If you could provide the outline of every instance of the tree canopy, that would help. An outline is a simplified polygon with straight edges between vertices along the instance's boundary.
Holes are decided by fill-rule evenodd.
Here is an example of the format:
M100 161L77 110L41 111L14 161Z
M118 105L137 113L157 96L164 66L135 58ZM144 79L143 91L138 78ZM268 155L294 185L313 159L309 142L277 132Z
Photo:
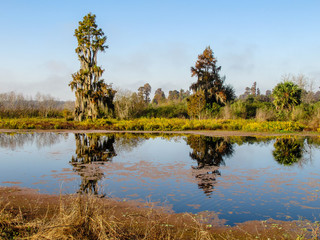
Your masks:
M227 102L235 99L235 94L233 88L229 86L224 85L225 77L221 77L219 73L221 69L221 66L217 66L217 61L213 54L212 48L207 47L202 54L198 55L198 59L194 67L191 67L191 77L197 76L197 81L193 83L190 87L191 90L193 90L193 95L190 96L188 102L188 111L189 115L194 117L197 116L200 118L201 112L207 109L219 109L215 106L224 106Z
M153 97L152 103L157 104L164 102L166 99L165 93L163 92L161 88L158 88L155 92L154 99Z
M284 110L291 111L294 107L295 106L300 104L301 102L302 93L302 89L297 86L299 85L293 84L295 83L289 81L285 81L276 85L276 86L273 90L272 95L274 99L273 103L278 110Z
M204 94L206 99L206 103L212 105L212 103L217 103L220 105L225 105L229 101L234 99L235 95L232 87L224 85L225 77L221 77L219 73L221 69L221 66L217 66L217 61L213 54L212 48L207 47L202 54L198 55L198 59L195 65L195 67L191 67L191 77L197 76L197 81L190 86L190 89L196 92L200 90L204 91Z
M80 63L80 70L72 75L73 80L69 84L72 90L75 90L76 101L75 102L75 120L94 119L109 115L113 115L114 109L113 100L115 92L111 87L111 85L106 84L101 77L104 71L101 67L97 65L97 55L99 51L103 52L109 47L105 44L107 38L101 28L98 27L95 21L96 16L90 13L89 12L79 23L79 27L75 31L74 36L77 38L78 46L75 50L78 56Z
M139 87L138 92L138 94L139 98L147 104L150 103L151 99L150 100L151 87L149 83L147 83L143 86Z

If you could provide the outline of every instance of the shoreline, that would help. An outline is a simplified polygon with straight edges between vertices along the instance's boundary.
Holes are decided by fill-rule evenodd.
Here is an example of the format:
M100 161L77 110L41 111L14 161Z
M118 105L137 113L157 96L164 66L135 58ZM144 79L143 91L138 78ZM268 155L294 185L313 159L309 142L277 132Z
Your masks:
M258 132L236 131L232 131L210 130L199 130L177 131L153 131L131 130L98 130L100 129L92 130L86 130L60 129L0 129L0 133L40 133L44 132L61 133L97 133L101 134L106 133L121 133L154 134L188 134L208 136L222 137L243 136L271 136L269 137L286 136L290 135L295 136L310 137L319 136L320 138L320 133L314 132L288 132L284 133L274 132Z
M91 195L67 194L63 195L47 194L43 194L32 188L25 188L16 186L12 187L6 187L0 186L0 215L7 214L7 219L3 224L3 218L0 218L0 233L7 230L11 215L11 219L14 223L13 229L22 231L24 225L30 230L35 222L43 224L38 226L30 232L37 237L49 235L47 229L51 230L50 234L65 234L49 224L60 222L63 214L63 218L71 218L68 215L87 208L92 209L92 218L100 217L107 218L105 224L119 221L119 225L116 229L120 233L114 232L113 234L120 234L124 231L134 231L134 229L122 229L125 225L135 223L132 227L144 229L148 232L153 229L160 231L164 235L158 239L168 239L164 236L167 234L172 237L176 232L185 236L178 239L199 239L194 237L204 233L208 238L203 239L265 239L269 238L282 239L297 239L298 236L303 236L309 239L313 236L319 236L319 224L304 220L298 220L284 221L271 219L261 220L255 220L238 223L233 226L226 225L224 219L219 219L217 215L209 212L203 212L196 214L186 213L175 213L164 207L157 207L152 202L126 201L125 202L120 199L99 198ZM64 230L70 225L72 229L77 228L72 221L79 221L79 216L75 219L70 219ZM20 218L20 222L16 222L17 217ZM122 239L120 235L117 239ZM170 226L170 232L167 231Z

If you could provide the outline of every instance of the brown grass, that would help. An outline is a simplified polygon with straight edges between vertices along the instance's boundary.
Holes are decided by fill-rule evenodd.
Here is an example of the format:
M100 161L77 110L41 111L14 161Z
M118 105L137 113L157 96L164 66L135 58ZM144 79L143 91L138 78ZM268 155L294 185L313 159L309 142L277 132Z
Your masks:
M21 193L19 189L7 189L0 191L0 239L123 239L240 239L319 239L319 223L314 223L303 221L284 222L272 220L246 222L233 227L219 225L220 222L210 220L212 216L208 213L196 214L185 213L181 214L175 214L163 208L156 207L151 203L126 202L109 199L103 199L92 196L73 195L69 196L55 196Z

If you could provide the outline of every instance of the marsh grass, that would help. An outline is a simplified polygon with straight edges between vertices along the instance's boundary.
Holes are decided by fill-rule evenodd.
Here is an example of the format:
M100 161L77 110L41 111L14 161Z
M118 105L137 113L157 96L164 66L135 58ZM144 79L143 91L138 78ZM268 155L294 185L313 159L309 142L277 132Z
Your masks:
M93 121L89 120L81 122L69 121L62 119L36 118L22 118L18 119L0 119L0 128L5 129L42 129L46 130L57 129L82 130L87 130L91 129L104 130L139 131L176 131L199 130L219 130L238 131L261 132L298 132L307 130L312 131L320 131L319 121L310 121L311 124L292 121L264 121L240 119L229 119L225 120L221 119L205 119L201 120L191 119L182 119L176 118L172 119L162 118L141 118L132 120L98 119Z
M248 222L231 227L226 225L222 226L216 221L210 222L212 217L209 213L192 214L188 213L176 214L171 212L167 209L157 207L151 203L126 202L109 199L103 199L88 195L76 195L56 197L56 203L50 207L40 199L29 199L25 196L14 195L5 199L15 199L16 203L2 199L0 203L0 239L93 239L97 240L106 239L211 239L319 239L319 223L313 223L304 221L290 222L278 222L274 220ZM18 198L28 201L28 207L20 208Z

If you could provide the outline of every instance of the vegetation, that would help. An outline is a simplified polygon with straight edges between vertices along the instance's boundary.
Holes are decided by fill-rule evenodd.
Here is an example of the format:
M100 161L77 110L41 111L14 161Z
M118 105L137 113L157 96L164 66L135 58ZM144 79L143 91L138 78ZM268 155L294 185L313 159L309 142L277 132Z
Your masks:
M59 101L50 96L38 94L33 98L12 92L0 94L0 129L85 129L151 131L225 130L232 131L263 132L292 132L311 131L320 132L320 92L315 92L305 76L285 76L284 81L276 85L272 91L268 90L263 95L255 82L237 98L232 87L225 84L225 77L220 76L221 66L217 66L217 61L211 48L207 47L199 56L195 66L191 68L191 76L198 78L190 87L191 93L182 89L169 91L168 97L161 88L157 88L151 101L151 85L147 83L138 88L136 92L120 90L116 91L101 78L104 71L97 63L98 52L107 50L106 37L95 21L96 16L90 13L83 18L74 34L78 42L76 50L80 63L80 70L72 75L72 80L69 85L75 93L76 102L65 102ZM77 133L75 137L77 147L76 152L70 161L74 171L81 175L81 182L77 196L63 196L47 205L29 196L23 196L23 201L29 204L20 204L12 189L0 195L0 239L7 239L195 239L254 239L261 238L288 239L319 238L319 223L301 222L259 222L255 225L217 228L209 220L213 218L206 213L194 215L188 213L182 214L174 214L165 209L154 208L149 205L138 206L107 199L100 199L92 195L98 195L97 182L103 178L103 172L95 169L95 175L85 174L86 168L99 168L99 164L109 161L116 155L113 147L115 136L88 135ZM190 157L196 162L192 170L200 188L208 196L212 193L219 173L219 167L224 164L224 159L233 153L232 143L227 139L198 136L187 136L187 143L192 150ZM284 137L276 140L274 144L273 156L278 163L287 166L301 163L304 143L294 138ZM210 170L204 174L203 169Z
M156 208L151 203L141 204L130 202L118 202L114 200L97 198L91 195L65 196L60 197L30 194L19 194L20 189L5 189L0 189L1 196L0 207L0 239L97 239L191 239L268 239L317 239L319 235L319 223L303 221L282 222L272 220L243 223L233 227L229 226L219 227L218 223L212 221L212 213L207 212L196 214L185 213L181 214L174 214L165 209Z
M236 97L232 88L232 87L224 85L225 77L220 77L219 73L222 67L216 65L217 61L213 54L213 50L208 46L203 52L203 54L199 55L195 67L191 67L192 78L193 76L197 76L197 82L193 83L189 88L193 90L194 94L190 96L188 104L188 111L192 117L196 116L201 120L201 114L205 108L212 108L213 104L216 104L222 106Z
M141 100L147 104L150 103L150 99L151 87L149 83L147 83L143 86L141 86L138 90L138 95L140 99Z
M302 157L303 153L303 142L297 140L293 138L283 138L281 139L277 139L274 145L275 150L273 151L273 155L275 159L279 164L286 165L291 165L300 161Z
M105 84L103 79L100 79L104 71L102 68L97 65L97 55L99 51L104 51L109 46L105 45L106 39L102 30L103 29L98 29L95 19L96 16L89 13L79 23L79 27L75 31L75 36L78 42L78 46L75 51L78 55L81 66L80 70L76 73L72 75L73 80L69 84L72 90L75 90L76 101L75 104L75 120L81 121L85 119L94 119L106 116L113 116L114 109L113 100L115 92L110 85Z
M291 111L293 108L301 103L301 99L302 89L300 89L297 85L292 82L282 82L284 83L280 83L274 88L273 93L274 100L273 102L277 110L284 110Z
M25 96L22 94L18 94L14 92L7 93L0 93L0 117L5 118L25 118L30 117L55 118L66 118L73 119L72 114L74 107L74 103L70 101L60 101L49 95L43 95L39 93L34 96Z
M198 79L189 86L192 94L187 90L170 90L167 96L161 88L156 89L151 102L151 85L146 83L138 88L136 93L120 89L116 91L101 78L104 70L97 65L97 54L107 49L106 38L102 29L98 28L95 20L96 16L89 13L79 23L74 35L79 43L76 49L80 63L80 70L72 75L72 80L69 85L75 92L76 99L74 103L58 101L50 96L46 96L39 94L34 98L11 92L0 94L0 115L2 128L59 129L67 128L76 129L90 129L95 128L104 129L127 130L212 130L220 129L225 130L260 131L300 131L305 130L318 131L320 127L320 91L315 92L314 83L302 74L296 76L290 75L283 76L283 81L275 86L273 90L267 90L265 94L262 94L256 81L250 87L246 87L244 93L236 97L233 88L225 83L225 76L220 76L221 66L217 66L217 60L214 56L212 49L208 47L199 55L194 67L191 67L191 75ZM49 119L29 119L9 120L9 118L35 118L33 117L45 118ZM72 119L83 123L68 121ZM50 118L61 118L55 120Z
M176 131L199 130L220 130L237 131L260 132L282 132L287 133L291 132L312 131L316 131L320 132L320 128L313 128L310 126L299 122L289 121L262 121L239 119L238 120L208 119L199 120L195 119L185 119L175 118L171 119L163 118L142 118L131 120L101 119L93 120L88 120L80 122L76 121L68 121L64 119L46 118L21 118L17 119L0 119L0 128L5 129L74 129L83 130L90 129L113 130L120 130L124 131L128 130L139 131Z

